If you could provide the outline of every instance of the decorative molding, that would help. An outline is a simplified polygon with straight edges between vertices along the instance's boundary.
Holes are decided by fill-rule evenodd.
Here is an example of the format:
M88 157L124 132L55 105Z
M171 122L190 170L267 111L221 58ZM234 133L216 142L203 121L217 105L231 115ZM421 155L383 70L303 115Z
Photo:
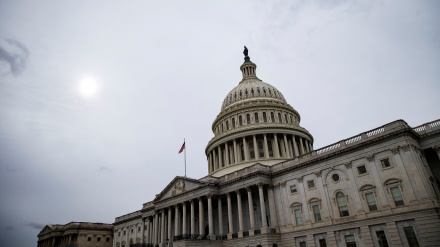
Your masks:
M315 174L317 177L321 177L322 170L315 172Z
M262 188L265 184L261 182L260 182L256 185L260 188L261 187Z
M401 149L405 152L406 152L410 151L411 147L411 145L410 144L406 144L406 145L401 146Z
M351 162L347 162L349 163L345 163L344 166L348 169L350 169L352 166Z
M304 176L301 176L297 178L298 182L302 183L303 181Z
M390 151L395 155L400 153L400 149L398 145L397 147L391 148Z
M370 161L374 161L374 154L370 154L372 155L368 155L365 157L368 161L372 162Z
M286 181L282 182L280 182L280 185L281 187L285 187L286 185Z

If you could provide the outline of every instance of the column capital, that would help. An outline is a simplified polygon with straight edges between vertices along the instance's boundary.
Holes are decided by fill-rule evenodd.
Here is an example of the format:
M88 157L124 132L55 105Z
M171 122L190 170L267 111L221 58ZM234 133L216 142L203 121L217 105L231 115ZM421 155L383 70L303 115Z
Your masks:
M213 196L213 194L211 193L209 193L205 196L209 199L211 199Z
M370 161L374 161L374 154L370 154L372 155L368 155L365 157L368 161L372 162Z
M231 192L228 192L227 194L227 198L231 198Z
M390 151L394 154L399 154L400 149L398 145L397 147L391 148Z
M246 192L251 192L251 187L250 186L247 186L244 188L248 191Z
M260 188L262 188L265 184L261 182L260 182L256 185Z
M241 196L240 189L237 189L235 190L236 194Z

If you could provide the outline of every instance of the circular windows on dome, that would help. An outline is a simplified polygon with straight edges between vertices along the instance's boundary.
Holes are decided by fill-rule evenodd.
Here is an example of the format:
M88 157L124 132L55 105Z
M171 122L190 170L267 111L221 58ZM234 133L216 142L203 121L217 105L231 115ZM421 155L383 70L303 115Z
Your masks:
M331 177L334 183L335 181L336 183L340 181L340 176L336 173L334 173Z

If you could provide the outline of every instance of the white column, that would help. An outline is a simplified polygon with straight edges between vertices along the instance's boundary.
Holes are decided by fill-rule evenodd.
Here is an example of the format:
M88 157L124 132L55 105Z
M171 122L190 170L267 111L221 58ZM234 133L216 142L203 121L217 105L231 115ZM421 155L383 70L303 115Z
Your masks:
M150 233L149 235L150 231L150 220L148 216L148 220L144 223L146 223L146 243L150 243Z
M249 161L249 150L245 137L243 137L243 145L245 157L244 156L245 160L245 161Z
M202 235L204 234L204 213L203 202L202 197L199 197L199 234Z
M225 166L228 166L229 164L229 150L228 150L229 148L227 142L225 144Z
M227 198L228 214L228 218L229 230L229 234L231 234L235 231L233 231L233 226L232 209L231 200L231 196L230 192L228 193L227 194Z
M304 138L300 137L299 136L300 143L300 147L302 156L304 153L305 155L305 152L303 143L302 139Z
M175 206L175 234L173 235L177 236L180 235L179 228L179 217L180 219L179 212L179 208L177 203Z
M243 223L242 210L242 206L241 195L239 190L236 190L237 198L238 211L239 223L239 231L242 232L243 230Z
M145 218L142 218L141 231L141 243L144 243L145 241Z
M238 160L237 145L235 138L233 141L234 155L234 164L238 163L239 162Z
M154 243L157 244L159 243L158 238L158 223L159 219L158 214L155 214L154 231ZM128 234L127 235L128 237Z
M263 184L261 183L258 184L259 192L260 206L261 210L262 224L263 227L267 227L266 211L265 206L264 199Z
M223 155L221 147L221 145L219 145L218 148L219 165L219 169L220 168L224 167L223 162L224 164L223 159Z
M275 148L274 152L274 156L275 158L279 158L280 156L278 141L277 136L278 135L274 134L274 145L273 145Z
M161 215L161 237L160 242L163 243L165 242L165 211L163 208Z
M172 239L172 207L168 207L168 213L167 218L168 224L167 229L168 227L168 238L171 243Z
M191 217L190 215L191 220L190 225L191 223L191 234L195 234L195 214L194 209L195 211L194 206L194 201L193 198L190 202L191 204L190 208L191 207L190 211Z
M186 208L186 202L183 202L182 205L182 234L187 234L187 224L186 215L187 217Z
M267 139L266 134L264 134L264 152L265 158L269 158L269 153Z
M301 156L300 155L297 143L296 141L296 137L294 135L293 137L293 141L294 147L295 157Z
M208 157L208 172L211 173L212 171L212 157L211 152L209 152Z
M254 147L255 159L259 159L260 158L259 155L258 148L256 140L256 135L253 135L253 141Z
M213 219L212 202L212 194L208 194L207 196L208 202L208 222L209 232L209 236L210 236L214 235L213 230Z
M292 156L290 155L290 151L288 147L288 143L286 134L283 134L284 140L285 153L287 158L291 158Z
M250 187L246 187L248 198L248 203L250 219L250 227L251 229L255 229L255 221L254 212L252 196L251 188Z
M219 230L219 235L222 236L223 234L223 224L222 211L222 207L221 198L220 197L217 199L218 203L218 214Z
M274 194L273 189L273 185L270 185L268 188L268 192L269 208L270 212L271 226L273 227L277 227L278 225L276 212L275 205Z

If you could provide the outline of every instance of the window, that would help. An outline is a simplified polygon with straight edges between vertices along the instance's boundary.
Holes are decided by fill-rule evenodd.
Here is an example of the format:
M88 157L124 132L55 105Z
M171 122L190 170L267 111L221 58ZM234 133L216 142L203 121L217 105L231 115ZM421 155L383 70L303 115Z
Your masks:
M106 242L109 242L110 240L111 239L107 237L106 240Z
M226 121L226 130L229 130L229 123L230 122Z
M408 226L403 228L406 238L410 247L417 247L421 246L419 244L413 228L412 226Z
M381 231L376 231L376 235L378 243L380 247L389 247L385 233L382 229Z
M301 247L307 247L307 246L305 241L301 241L299 245Z
M126 235L126 231L124 229L123 235L125 236Z
M232 128L235 128L235 118L232 118Z
M131 234L133 234L133 227L131 230Z
M315 188L315 185L314 180L308 180L307 183L309 189Z
M101 240L101 238L99 237L97 237L97 242L100 242Z
M274 122L275 120L274 114L272 111L270 114L271 117L271 121Z
M259 123L258 113L257 112L255 113L254 114L255 123Z
M221 132L224 132L223 122L221 125Z
M403 199L400 189L398 186L394 186L396 187L391 187L390 190L391 193L396 207L405 205Z
M266 112L263 112L263 121L266 122L267 122L267 117Z
M118 233L118 236L122 235L121 234L120 230Z
M87 241L91 241L92 238L90 237L89 236Z
M246 116L246 120L247 122L245 123L250 124L251 123L250 116L250 114L247 114Z
M336 199L340 215L340 217L350 216L349 215L349 214L346 197L345 196L342 192L338 192L336 195Z
M302 225L301 210L302 209L298 206L299 207L295 207L294 210L294 214L296 225Z
M278 113L278 120L281 124L282 122L281 113Z
M377 207L374 194L372 193L374 192L367 192L369 193L365 193L365 196L367 203L368 206L370 211L376 211L377 209Z
M288 119L287 114L284 115L285 119L285 123L288 123Z
M294 185L292 185L290 186L290 190L292 194L295 193L297 193L297 187L295 183Z
M252 141L248 143L248 145L250 153L250 157L251 159L255 159L255 152L253 143Z
M357 169L359 175L362 175L367 173L367 171L365 165L360 165L362 166L358 166Z
M240 114L239 119L239 125L242 126L243 124L242 117Z
M319 247L327 247L326 240L324 239L320 239L319 242Z
M389 158L385 158L385 159L380 160L382 167L383 168L387 168L391 167L391 164Z
M245 159L244 149L244 145L242 143L240 146L241 156L241 160L244 161Z
M358 246L356 244L355 236L353 235L346 235L345 238L346 246L349 247L354 247Z
M336 173L332 175L332 180L335 182L339 182L340 178L340 176Z
M140 232L141 231L141 227L138 227L138 232Z
M313 213L315 222L321 222L321 218L319 205L313 205L312 208Z

